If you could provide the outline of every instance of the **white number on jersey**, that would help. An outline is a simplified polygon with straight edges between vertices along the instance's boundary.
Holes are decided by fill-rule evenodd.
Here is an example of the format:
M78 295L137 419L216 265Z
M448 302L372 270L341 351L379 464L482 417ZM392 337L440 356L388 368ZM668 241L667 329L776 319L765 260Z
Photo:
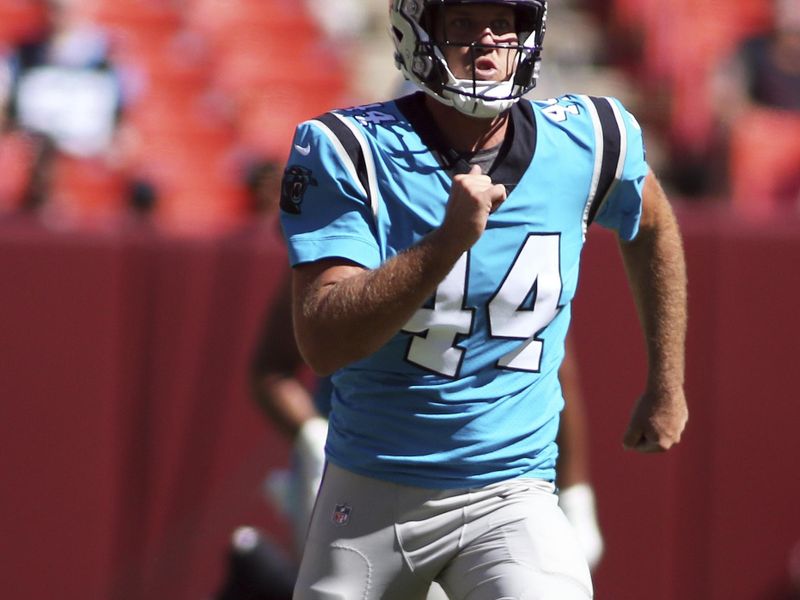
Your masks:
M557 314L562 285L560 273L559 238L557 234L544 235L532 235L528 237L500 288L488 305L489 313L490 336L524 340L518 348L502 357L498 362L498 367L535 372L540 370L543 342L535 337ZM533 296L533 305L529 308L522 308L529 296Z
M543 342L536 337L558 313L562 284L560 273L560 239L558 234L531 234L526 239L500 287L488 304L490 337L520 339L522 344L498 360L497 367L535 372L540 371ZM420 308L404 327L403 331L416 334L411 341L407 355L409 361L431 371L455 378L463 361L465 349L456 345L457 336L468 336L472 330L474 310L465 306L469 253L465 253L438 287L434 297L434 308Z
M464 253L459 259L451 271L439 285L434 296L434 308L420 308L404 327L404 331L418 334L412 340L407 355L409 361L422 367L449 376L456 375L463 359L464 349L455 345L457 335L468 335L471 331L474 311L463 307L467 274L468 254Z
M562 105L554 103L558 101L552 100L553 104L543 109L542 112L554 122L563 122L568 118L569 114L576 115L580 114L580 108L575 104Z

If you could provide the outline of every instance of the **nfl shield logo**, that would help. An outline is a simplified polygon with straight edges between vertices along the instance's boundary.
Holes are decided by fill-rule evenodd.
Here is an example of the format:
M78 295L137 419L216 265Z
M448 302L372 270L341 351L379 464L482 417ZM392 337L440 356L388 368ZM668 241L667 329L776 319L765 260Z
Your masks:
M336 504L332 517L333 522L338 526L343 526L348 524L351 512L351 507L347 504Z

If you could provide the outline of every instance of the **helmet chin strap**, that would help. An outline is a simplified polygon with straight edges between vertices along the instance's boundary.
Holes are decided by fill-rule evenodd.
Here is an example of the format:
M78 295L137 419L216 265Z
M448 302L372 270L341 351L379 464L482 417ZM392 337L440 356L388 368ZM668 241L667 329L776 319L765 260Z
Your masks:
M452 79L448 87L438 94L424 86L420 86L428 95L445 105L453 107L463 114L477 118L492 118L509 109L519 100L521 96L510 97L514 85L510 82L477 82L477 89L481 96L477 96L471 91L476 89L472 80L462 80Z
M509 81L498 82L494 81L479 81L474 83L470 80L458 79L452 87L458 89L448 89L443 91L442 95L451 101L453 108L465 114L481 119L495 117L504 111L512 107L520 97L512 97L513 84ZM463 93L459 90L474 90L479 93Z

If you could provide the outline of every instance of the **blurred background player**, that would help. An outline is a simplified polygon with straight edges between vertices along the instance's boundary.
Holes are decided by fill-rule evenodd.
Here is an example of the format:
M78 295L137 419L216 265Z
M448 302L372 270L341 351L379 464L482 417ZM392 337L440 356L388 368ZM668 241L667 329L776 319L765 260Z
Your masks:
M565 404L562 412L557 442L559 450L559 456L556 469L556 481L558 488L558 503L575 530L590 569L594 571L603 556L604 544L598 519L595 496L591 481L591 468L589 434L589 425L587 421L586 407L577 357L571 338L568 334L566 342L566 352L558 373Z
M778 210L794 212L800 209L800 2L796 0L774 0L773 23L767 31L746 38L739 43L731 57L719 68L713 81L714 104L718 122L719 148L725 148L721 180L729 182L728 188L734 207L743 212L768 214Z
M800 4L795 0L774 0L773 23L769 30L746 38L738 45L735 52L723 69L723 76L727 85L723 85L720 96L719 111L733 111L732 118L741 111L756 106L793 112L800 112Z

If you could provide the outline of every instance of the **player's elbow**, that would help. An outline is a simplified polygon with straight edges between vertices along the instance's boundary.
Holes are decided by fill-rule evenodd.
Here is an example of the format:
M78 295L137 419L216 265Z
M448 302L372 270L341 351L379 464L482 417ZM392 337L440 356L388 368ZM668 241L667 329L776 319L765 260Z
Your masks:
M306 322L297 322L295 331L298 350L303 360L312 371L318 376L323 377L331 374L342 366L341 362L341 353L335 343L329 343L322 327Z
M296 314L294 325L295 338L300 355L305 364L318 376L323 377L331 374L345 364L342 360L343 341L336 331L332 329L324 319L317 318L314 313L302 312Z
M380 339L364 339L352 327L326 326L320 322L316 326L300 325L296 330L298 347L305 363L319 376L327 376L351 364L366 358L375 353L384 342Z
M298 349L303 360L315 374L322 377L327 376L355 361L363 358L371 353L370 348L365 347L361 338L353 328L334 319L325 318L313 313L299 314L295 320L295 337Z

